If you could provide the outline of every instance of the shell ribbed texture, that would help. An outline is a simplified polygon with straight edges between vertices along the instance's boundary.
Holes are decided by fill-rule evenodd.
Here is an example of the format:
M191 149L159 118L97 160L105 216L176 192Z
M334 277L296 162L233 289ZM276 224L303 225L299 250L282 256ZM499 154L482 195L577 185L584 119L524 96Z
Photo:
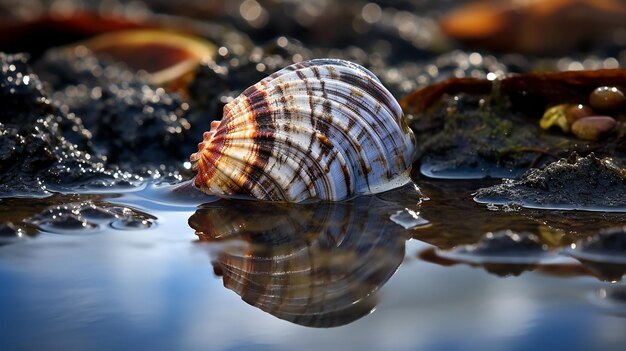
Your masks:
M293 64L271 75L245 90L240 96L225 106L223 120L212 124L211 132L206 132L197 152L190 157L197 173L195 184L206 193L221 195L250 195L258 199L297 202L309 199L340 200L356 195L385 191L407 183L415 147L413 134L404 121L399 104L374 75L363 67L343 60L320 59Z

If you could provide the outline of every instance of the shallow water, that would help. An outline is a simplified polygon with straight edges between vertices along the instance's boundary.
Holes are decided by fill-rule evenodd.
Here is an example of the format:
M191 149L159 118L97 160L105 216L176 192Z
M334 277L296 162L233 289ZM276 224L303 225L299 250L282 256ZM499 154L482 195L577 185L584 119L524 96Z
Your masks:
M1 204L5 215L25 216L28 212L46 213L46 206L88 201L119 215L111 217L92 210L87 221L97 225L86 230L51 225L46 233L33 229L0 248L1 319L0 344L2 350L100 350L146 348L155 350L364 349L424 350L525 350L530 349L617 350L626 342L626 286L584 266L561 250L577 239L606 226L625 222L618 214L582 214L603 216L600 225L591 218L566 225L568 216L560 212L492 211L471 201L471 193L478 183L421 181L422 198L410 188L338 204L262 205L248 201L214 201L198 208L187 204L164 205L150 192L27 200L9 212L6 199ZM513 260L501 266L449 260L444 249L478 241L485 232L503 229L524 230L541 235L541 225L553 228L553 236L544 233L540 241L549 243L546 256L521 268ZM417 218L414 229L406 229L389 217L406 207Z
M623 35L597 34L614 40L579 44L558 57L500 53L443 39L436 23L443 13L466 0L427 1L325 2L297 1L189 1L184 2L130 1L129 12L175 15L163 25L195 28L219 47L214 65L202 65L197 85L188 88L202 95L155 105L173 110L191 103L191 111L176 112L179 119L145 134L136 151L124 146L126 161L133 167L144 151L151 151L148 171L135 175L125 168L93 178L80 173L75 182L64 177L58 186L37 180L35 190L18 174L0 187L0 232L0 350L371 350L621 350L626 341L626 259L623 251L584 250L587 238L598 238L602 230L624 228L626 213L531 209L512 204L478 204L472 199L478 189L500 183L501 179L467 180L484 176L514 178L523 171L483 166L461 170L456 163L421 161L421 176L415 167L412 177L419 186L333 204L321 203L290 205L199 197L186 200L166 189L140 183L146 178L164 182L190 177L170 173L160 162L181 166L210 122L201 115L220 116L221 104L267 74L294 61L327 56L343 58L369 66L398 99L418 88L453 76L484 77L536 70L615 68L626 64ZM67 74L69 90L56 102L68 109L68 93L84 92L85 101L99 102L75 75L98 71L100 65L57 67L65 58L43 59L49 49L89 37L95 33L67 31L72 21L83 21L79 15L38 30L26 41L12 34L33 29L18 22L1 51L26 51L43 81ZM8 17L44 13L47 6L103 10L118 3L83 0L18 2L0 1ZM158 144L169 125L176 127L183 117L191 121L197 135L184 137L192 148L173 156L183 143ZM137 97L173 99L131 74ZM119 73L93 87L98 94L130 83ZM153 115L135 114L132 100L118 121L152 121ZM118 149L106 143L107 155L116 160ZM117 108L122 100L111 100L101 111ZM94 27L96 33L109 31L106 21ZM110 63L110 72L131 73ZM110 123L99 114L92 114L99 124ZM94 105L76 115L84 119Z

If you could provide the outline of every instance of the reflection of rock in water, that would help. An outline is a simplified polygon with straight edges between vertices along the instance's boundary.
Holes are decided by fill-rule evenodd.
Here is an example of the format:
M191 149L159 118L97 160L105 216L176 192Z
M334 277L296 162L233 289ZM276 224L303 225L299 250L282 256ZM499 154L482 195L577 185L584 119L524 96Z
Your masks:
M449 250L436 250L432 252L419 254L421 258L428 261L445 265L451 265L457 263L463 263L475 266L481 266L490 273L502 276L519 275L525 271L534 269L540 261L548 256L547 246L540 241L535 235L527 233L517 233L509 230L494 233L488 232L477 244L459 246Z
M606 286L598 289L592 301L596 303L599 306L604 308L608 312L619 316L626 317L626 287L617 285L610 286Z
M579 261L601 280L610 281L620 281L626 273L626 226L607 229L601 231L592 237L578 242L575 249L565 251L570 255Z
M341 203L318 203L299 205L245 201L221 201L201 208L188 220L202 242L209 242L215 271L223 277L224 285L241 296L244 301L282 319L305 326L330 327L347 324L370 313L376 304L374 293L392 276L404 258L405 229L389 219L390 215L405 207L385 200L381 197L372 196Z
M503 231L485 234L481 240L474 244L457 246L449 249L430 248L419 253L418 257L425 261L445 266L450 266L458 264L465 264L475 267L481 267L491 273L501 276L519 275L524 272L537 269L544 274L562 277L593 276L601 280L615 282L622 280L626 272L626 226L600 230L595 235L579 241L570 247L555 247L551 248L536 236L529 233L516 233L512 231ZM552 258L556 258L557 254L568 255L578 260L578 264L567 262L547 262Z
M430 226L413 232L413 237L444 249L466 244L473 244L482 239L484 233L511 230L515 232L527 232L535 235L552 248L566 247L582 238L595 235L600 229L624 225L626 221L626 213L612 212L530 209L515 207L486 208L475 203L470 195L478 189L488 187L500 182L492 180L453 182L444 182L425 179L418 179L419 184L425 195L433 200L424 202L421 207L421 215L430 222Z

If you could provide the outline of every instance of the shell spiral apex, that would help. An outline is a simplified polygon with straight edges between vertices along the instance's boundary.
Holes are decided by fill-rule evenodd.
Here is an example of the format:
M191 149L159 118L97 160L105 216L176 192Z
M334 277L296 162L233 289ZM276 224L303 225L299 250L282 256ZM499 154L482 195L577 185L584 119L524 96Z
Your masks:
M206 193L225 196L242 194L265 200L299 202L309 199L340 200L356 195L382 192L405 184L410 181L409 175L415 148L414 135L404 120L400 106L391 94L370 71L354 63L335 59L318 59L294 64L274 73L247 89L239 96L225 106L222 120L212 122L210 131L205 132L197 152L191 155L190 159L196 172L195 185Z

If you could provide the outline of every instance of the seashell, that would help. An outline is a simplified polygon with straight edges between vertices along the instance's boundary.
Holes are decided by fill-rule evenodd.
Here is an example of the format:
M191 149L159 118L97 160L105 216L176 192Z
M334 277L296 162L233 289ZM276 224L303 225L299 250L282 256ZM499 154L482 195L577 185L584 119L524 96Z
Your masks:
M211 130L204 133L204 140L198 146L198 151L190 156L196 172L195 185L206 193L221 195L250 195L259 199L298 202L309 199L340 200L356 195L382 192L408 183L415 143L413 134L404 121L400 106L390 93L372 73L357 64L337 59L317 59L291 65L269 76L247 89L237 98L225 106L223 120L211 123Z

